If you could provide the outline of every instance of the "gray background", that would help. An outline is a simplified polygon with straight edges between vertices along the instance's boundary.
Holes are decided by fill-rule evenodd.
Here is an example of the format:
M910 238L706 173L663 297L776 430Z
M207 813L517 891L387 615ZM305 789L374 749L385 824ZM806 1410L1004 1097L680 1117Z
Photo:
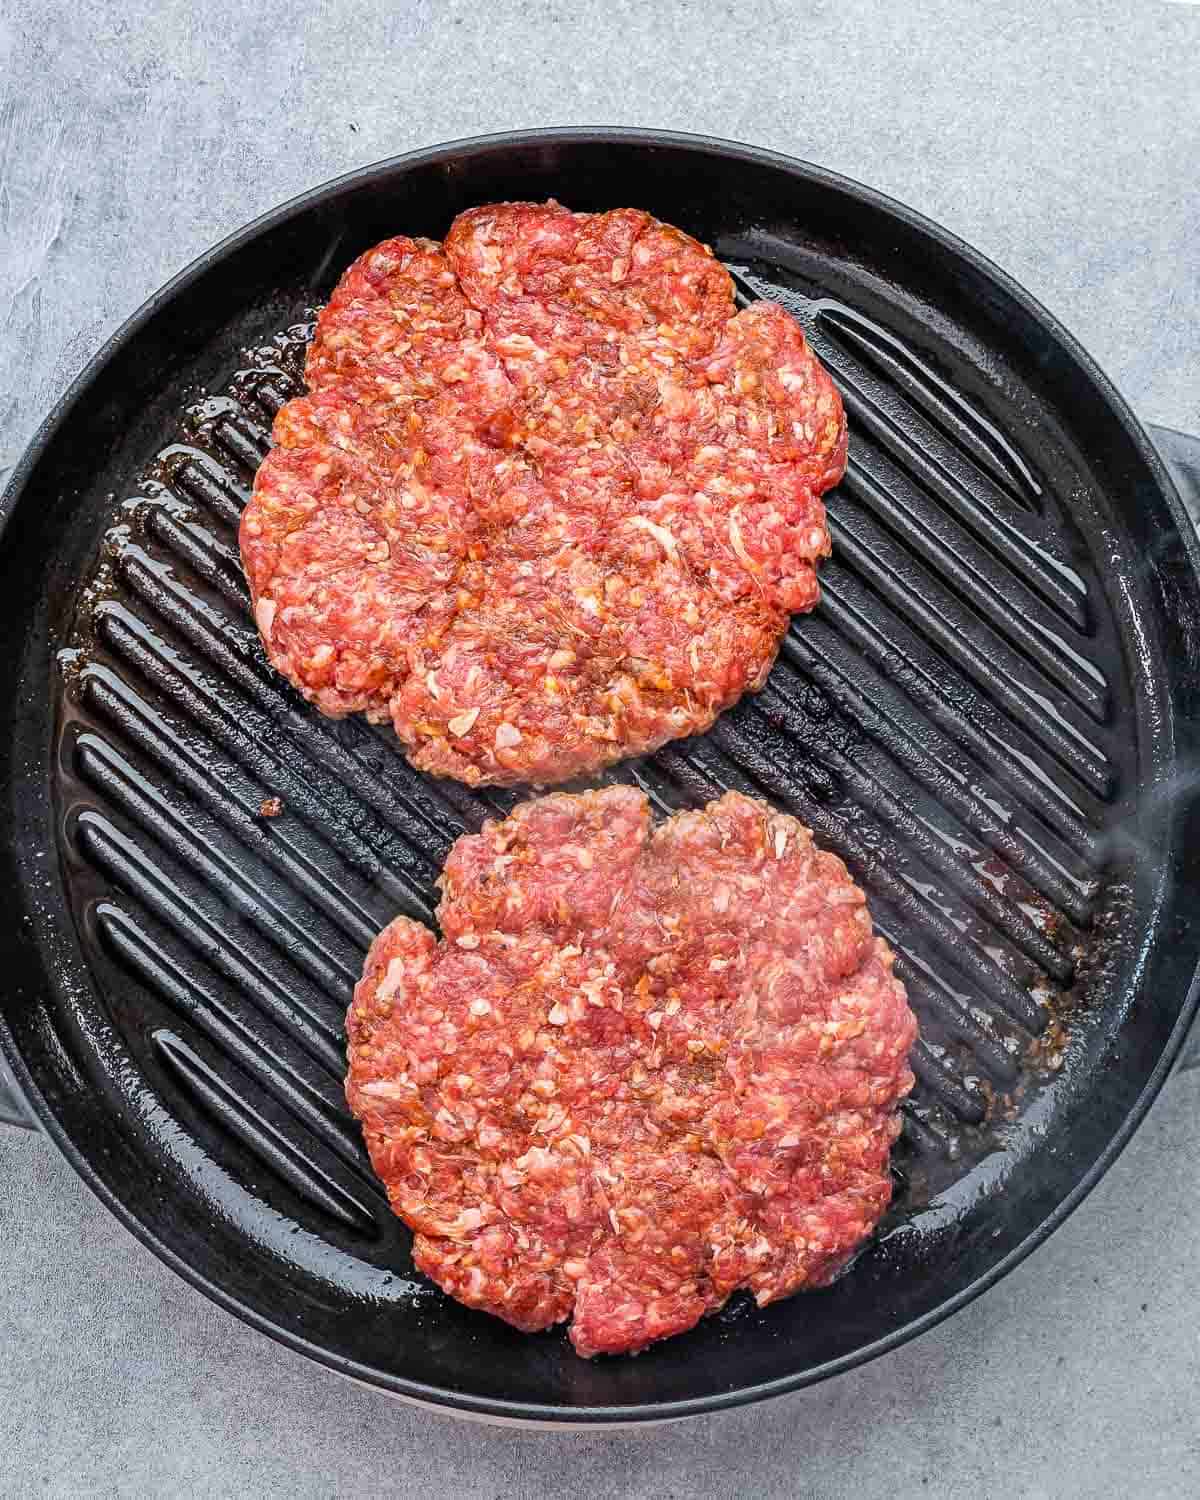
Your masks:
M325 6L223 0L74 5L8 0L0 17L0 472L11 465L46 408L105 338L155 287L214 241L290 195L361 163L462 134L529 125L611 123L706 131L794 153L870 182L942 221L1012 271L1084 341L1146 419L1200 431L1200 4L825 0L805 5L608 4L550 7L506 1L435 6L364 0ZM656 1431L572 1437L491 1430L416 1413L344 1383L266 1342L183 1286L100 1210L42 1139L0 1128L0 1494L550 1496L1195 1495L1200 1487L1200 1322L1195 1305L1200 1218L1200 1073L1173 1082L1124 1158L1084 1208L1030 1263L947 1325L871 1367L770 1406Z

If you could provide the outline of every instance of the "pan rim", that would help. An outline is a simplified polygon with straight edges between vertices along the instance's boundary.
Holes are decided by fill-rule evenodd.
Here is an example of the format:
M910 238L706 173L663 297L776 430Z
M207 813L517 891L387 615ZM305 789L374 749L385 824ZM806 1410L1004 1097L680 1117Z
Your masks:
M312 1343L243 1303L174 1251L100 1180L38 1089L4 1017L0 1015L0 1044L21 1092L54 1145L110 1212L168 1267L219 1306L272 1339L343 1376L427 1409L504 1424L558 1429L630 1427L694 1417L785 1395L859 1366L932 1329L1002 1279L1065 1222L1123 1152L1171 1072L1200 1004L1199 969L1157 1063L1114 1135L1075 1186L1015 1248L965 1288L925 1314L852 1352L799 1373L731 1391L678 1401L630 1406L570 1406L498 1400L442 1389L358 1363ZM305 211L381 175L452 160L464 154L542 142L565 146L620 143L642 148L677 147L776 170L847 193L904 223L988 278L1050 334L1101 395L1165 499L1195 576L1200 577L1200 539L1189 521L1168 470L1145 429L1095 360L1040 302L988 258L949 231L887 195L817 164L742 143L699 134L624 127L591 126L507 131L467 137L386 158L342 174L290 198L211 246L157 290L109 337L54 404L14 468L0 502L0 535L44 454L77 403L114 356L132 342L150 319L211 267L257 237Z

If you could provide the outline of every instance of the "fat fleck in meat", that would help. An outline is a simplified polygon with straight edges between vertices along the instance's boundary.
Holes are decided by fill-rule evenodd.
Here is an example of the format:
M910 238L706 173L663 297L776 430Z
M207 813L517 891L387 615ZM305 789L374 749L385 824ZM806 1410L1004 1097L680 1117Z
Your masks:
M350 1010L348 1097L393 1207L413 1229L415 1263L450 1294L530 1332L567 1320L579 1354L628 1352L687 1329L742 1287L763 1303L830 1282L873 1228L890 1199L889 1150L900 1128L897 1107L914 1082L906 1060L917 1030L886 943L874 936L864 898L837 857L817 850L803 825L737 793L651 829L647 801L635 789L544 796L455 844L446 863L439 916L444 939L400 916L375 939Z
M769 302L736 313L730 277L703 245L635 209L578 215L554 204L493 204L458 216L444 244L398 237L371 249L348 269L319 320L306 367L310 392L282 408L240 530L241 551L267 656L323 713L389 719L416 767L472 783L558 782L707 728L718 713L765 680L791 613L811 609L819 597L815 566L830 550L821 494L842 476L847 439L840 398L791 316Z

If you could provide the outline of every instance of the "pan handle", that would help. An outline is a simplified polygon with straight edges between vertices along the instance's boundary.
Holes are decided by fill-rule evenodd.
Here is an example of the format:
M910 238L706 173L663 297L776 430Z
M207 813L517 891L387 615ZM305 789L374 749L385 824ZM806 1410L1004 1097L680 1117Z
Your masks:
M36 1129L36 1124L29 1111L17 1092L16 1086L4 1061L0 1058L0 1125L10 1125L31 1130Z
M1163 427L1151 426L1149 431L1172 475L1184 505L1194 526L1200 533L1200 438ZM1178 1067L1179 1072L1200 1067L1200 1021L1197 1021L1184 1047Z

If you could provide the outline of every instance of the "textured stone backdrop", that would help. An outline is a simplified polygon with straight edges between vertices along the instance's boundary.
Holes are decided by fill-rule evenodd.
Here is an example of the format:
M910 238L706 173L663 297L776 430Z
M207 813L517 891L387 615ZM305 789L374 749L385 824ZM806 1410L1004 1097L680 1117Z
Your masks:
M68 380L141 300L210 244L294 193L380 157L456 136L522 126L607 123L691 130L737 138L814 160L897 196L964 236L1022 281L1089 347L1145 419L1200 431L1200 5L1162 1L957 0L563 4L337 0L334 4L112 0L9 0L0 11L0 478ZM1070 1224L1013 1276L941 1329L870 1367L773 1405L657 1431L581 1436L511 1433L429 1417L342 1382L250 1332L177 1281L96 1205L42 1139L0 1128L0 1491L3 1495L548 1497L993 1496L1195 1495L1200 1488L1200 1323L1196 1303L1200 1208L1200 1073L1172 1083L1124 1159Z

